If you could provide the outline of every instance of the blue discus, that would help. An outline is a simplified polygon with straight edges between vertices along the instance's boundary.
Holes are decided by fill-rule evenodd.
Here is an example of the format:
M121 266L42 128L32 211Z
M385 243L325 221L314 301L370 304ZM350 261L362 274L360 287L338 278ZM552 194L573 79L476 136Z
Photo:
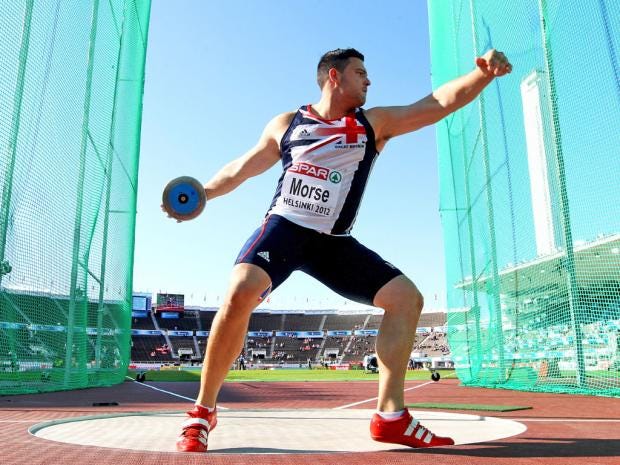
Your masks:
M187 176L183 176L174 179L167 184L164 190L162 198L162 204L164 209L169 216L181 221L185 221L193 219L200 215L206 204L206 194L203 186L197 179Z

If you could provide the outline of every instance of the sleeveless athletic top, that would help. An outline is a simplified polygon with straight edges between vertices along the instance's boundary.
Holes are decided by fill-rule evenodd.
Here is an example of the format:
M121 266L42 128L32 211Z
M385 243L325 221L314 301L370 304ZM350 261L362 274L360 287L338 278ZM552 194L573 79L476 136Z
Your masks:
M301 226L332 235L349 235L355 221L368 178L377 155L374 133L361 108L337 120L325 120L310 112L310 104L299 109L281 140L280 147L283 170L268 214L277 214Z

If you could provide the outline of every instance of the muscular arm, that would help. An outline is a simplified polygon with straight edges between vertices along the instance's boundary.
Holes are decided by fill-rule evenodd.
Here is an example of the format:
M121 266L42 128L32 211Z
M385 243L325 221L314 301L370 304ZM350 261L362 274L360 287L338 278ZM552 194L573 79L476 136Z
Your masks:
M215 174L204 186L208 200L229 193L249 178L262 173L271 167L280 160L280 140L295 113L284 113L271 120L265 128L257 144L242 156L228 163Z
M511 71L511 66L502 54L491 49L483 57L483 61L477 61L477 66L474 70L443 85L419 101L407 106L378 107L368 110L367 115L375 131L378 148L383 146L390 138L413 131L425 126L435 123L474 100L495 77L504 75Z

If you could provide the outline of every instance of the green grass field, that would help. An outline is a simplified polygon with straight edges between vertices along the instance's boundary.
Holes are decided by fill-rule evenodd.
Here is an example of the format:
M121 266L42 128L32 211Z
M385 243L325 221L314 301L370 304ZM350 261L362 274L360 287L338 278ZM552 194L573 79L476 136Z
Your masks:
M225 382L284 382L325 381L370 381L378 379L378 374L366 373L362 370L288 369L279 369L275 370L238 370L230 371ZM146 381L182 382L191 381L197 382L200 378L200 369L184 369L180 370L146 371ZM431 373L427 370L409 370L406 377L407 380L431 380ZM454 377L454 370L438 370L442 378ZM129 371L127 375L135 380L137 371Z

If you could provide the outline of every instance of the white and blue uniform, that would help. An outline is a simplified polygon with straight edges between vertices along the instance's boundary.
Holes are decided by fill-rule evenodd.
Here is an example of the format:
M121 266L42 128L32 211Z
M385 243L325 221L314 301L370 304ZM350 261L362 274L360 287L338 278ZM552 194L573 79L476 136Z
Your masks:
M272 280L271 290L277 288L294 270L301 270L314 277L338 293L353 300L372 305L375 294L382 286L402 272L353 238L350 233L356 218L370 172L377 156L374 132L362 109L336 120L325 120L313 114L309 105L299 109L281 140L280 146L283 169L273 200L263 223L248 240L237 257L236 263L252 263L264 269Z
M280 143L283 169L273 201L268 214L276 214L284 217L296 224L327 234L338 235L348 235L354 223L368 178L377 155L373 130L361 110L337 120L324 120L311 113L308 105L298 111Z

